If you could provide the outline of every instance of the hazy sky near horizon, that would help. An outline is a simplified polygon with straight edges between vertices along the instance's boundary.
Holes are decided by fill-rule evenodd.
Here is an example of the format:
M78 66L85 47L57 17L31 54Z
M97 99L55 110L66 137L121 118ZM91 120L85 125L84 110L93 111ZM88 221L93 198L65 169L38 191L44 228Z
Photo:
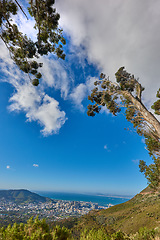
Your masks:
M146 185L146 181L143 175L138 170L138 160L144 159L148 164L152 162L145 148L144 140L135 133L130 123L125 120L123 114L114 117L105 110L94 118L88 117L86 113L89 102L87 97L93 87L93 83L100 72L104 72L114 80L114 74L120 66L125 66L128 71L139 77L140 81L145 88L143 99L148 109L155 100L156 91L160 86L159 72L160 54L160 1L156 0L152 2L148 0L118 0L114 1L108 0L57 0L55 5L61 16L60 21L67 43L64 49L66 53L66 61L60 60L50 55L39 60L43 62L42 74L44 78L37 88L33 87L26 76L18 70L11 60L5 46L0 41L0 111L1 115L0 122L0 189L19 188L25 188L31 190L41 190L79 192L92 192L133 195L142 190ZM31 18L28 22L21 13L19 18L14 19L19 25L22 31L34 38L35 34L33 27L34 23ZM123 129L130 127L130 132Z

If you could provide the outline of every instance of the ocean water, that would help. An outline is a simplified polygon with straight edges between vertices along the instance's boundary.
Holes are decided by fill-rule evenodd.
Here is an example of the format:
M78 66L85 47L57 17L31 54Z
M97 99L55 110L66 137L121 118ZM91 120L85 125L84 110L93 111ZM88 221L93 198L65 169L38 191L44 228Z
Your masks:
M83 201L87 202L98 203L99 206L106 206L109 204L117 205L118 204L123 203L129 200L131 198L121 197L116 197L100 195L81 194L75 193L70 193L54 192L36 191L36 193L42 196L51 198L52 199L60 200L77 201Z

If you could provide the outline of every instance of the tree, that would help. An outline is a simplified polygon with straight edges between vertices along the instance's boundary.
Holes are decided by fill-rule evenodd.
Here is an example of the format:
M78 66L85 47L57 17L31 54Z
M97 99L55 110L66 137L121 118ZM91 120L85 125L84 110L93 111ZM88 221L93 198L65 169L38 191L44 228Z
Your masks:
M39 80L42 76L38 69L42 67L42 63L39 63L35 60L41 56L46 55L50 53L54 53L58 58L65 59L65 55L63 51L63 46L66 42L62 34L62 29L58 28L58 23L60 16L53 7L55 0L30 0L28 9L27 13L35 20L35 25L34 27L37 31L37 38L35 42L19 31L17 24L12 24L12 16L18 14L18 9L23 12L23 13L28 20L27 15L22 7L17 0L0 0L0 37L6 46L9 51L10 55L14 62L19 68L19 69L28 74L28 76L33 85L36 86L39 84Z
M146 165L145 161L141 160L139 164L140 170L144 174L147 179L150 186L156 189L160 183L160 123L153 113L152 114L142 102L142 93L144 89L138 80L132 75L126 71L124 67L121 67L115 74L116 78L116 82L109 81L109 77L107 77L102 73L99 80L98 80L93 84L96 86L92 91L91 95L87 97L93 104L88 104L88 110L87 114L92 117L101 110L101 106L106 106L111 113L116 116L120 112L123 106L125 109L125 115L127 120L131 122L139 135L144 136L146 145L150 155L153 159L154 163L148 166ZM152 106L152 108L155 112L155 114L160 115L160 88L156 95L158 99Z

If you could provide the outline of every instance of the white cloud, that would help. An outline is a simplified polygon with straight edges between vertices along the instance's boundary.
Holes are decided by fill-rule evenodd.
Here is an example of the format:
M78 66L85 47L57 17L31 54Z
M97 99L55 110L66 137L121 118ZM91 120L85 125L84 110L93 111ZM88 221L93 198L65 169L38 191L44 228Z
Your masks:
M144 95L145 103L149 104L155 100L155 95L159 85L159 71L160 53L159 49L160 35L159 30L160 24L159 22L160 14L159 10L160 6L160 2L156 0L152 3L148 0L135 1L129 0L118 0L114 1L108 0L80 0L59 0L56 4L57 11L61 13L60 23L64 30L70 38L74 46L71 46L68 61L63 62L56 59L52 59L49 55L38 60L43 63L42 73L44 77L39 87L35 88L29 83L27 77L15 67L9 56L7 50L3 44L0 45L0 58L3 59L0 66L3 73L1 77L1 81L6 81L14 86L15 91L10 99L10 104L9 109L12 111L23 111L28 121L37 121L42 127L43 136L58 132L67 119L65 112L60 109L59 103L45 92L46 88L53 88L61 92L61 96L66 100L70 98L81 111L84 111L83 102L94 86L95 77L86 77L86 82L74 82L74 75L71 70L75 54L80 61L74 63L75 65L82 65L82 71L85 71L85 57L91 63L96 64L99 69L111 77L109 78L114 80L114 74L120 67L124 65L128 71L135 74L135 76L140 77L140 81L146 88ZM18 22L20 29L34 39L35 31L33 28L34 22L31 18L28 22L21 13L18 19L16 16L13 20Z
M27 116L30 121L33 120L38 120L40 124L44 126L44 129L42 130L41 131L45 137L46 136L52 134L54 131L54 133L58 133L59 130L65 122L67 120L66 115L64 111L60 111L59 107L59 103L54 99L50 97L46 94L43 99L43 103L35 110L37 110L33 115L33 112L28 112Z
M86 85L81 83L82 84L79 84L75 89L74 87L73 91L70 95L70 97L73 101L77 107L79 107L83 112L84 108L82 104L82 100L83 102L84 98L86 98L87 91L87 87Z
M36 61L38 61L43 63L43 68L40 69L43 76L44 76L43 80L43 84L41 82L41 86L46 84L49 87L53 87L57 90L61 90L61 97L66 98L68 94L69 90L69 84L70 78L67 74L67 72L65 68L65 64L62 63L63 61L56 58L57 57L53 58L53 54L49 54L49 55L41 57ZM18 15L13 16L13 22L15 22L18 26L20 31L27 35L29 37L34 41L36 41L37 31L34 27L35 23L34 18L29 17L28 21L27 19L21 11L19 11Z
M41 131L45 137L46 136L54 133L58 133L58 132L61 127L65 122L67 120L65 112L60 110L59 105L59 104L55 99L50 97L46 94L43 92L38 92L38 91L35 87L30 84L25 84L16 89L17 91L10 99L11 105L9 106L9 110L12 111L23 111L26 113L26 117L28 121L38 121L38 122L43 128Z
M8 169L10 169L10 166L8 165L5 167Z
M50 97L44 92L43 85L39 87L34 87L29 81L28 77L20 71L16 66L10 59L8 53L4 48L4 44L0 44L0 56L3 60L1 62L0 69L3 74L1 76L1 81L5 81L11 84L16 89L9 101L12 104L8 107L10 111L16 111L18 112L23 111L26 115L27 121L37 121L43 128L41 131L45 137L46 136L54 133L58 133L59 130L65 122L67 120L65 112L60 110L59 104L54 98ZM3 57L2 55L3 52Z
M0 58L2 59L1 66L1 70L3 73L1 81L5 81L9 83L15 87L15 91L10 99L10 103L9 110L11 111L24 112L28 121L38 121L43 128L41 132L46 136L53 133L57 133L58 131L67 119L65 115L65 112L60 110L59 103L55 99L48 96L45 92L46 88L53 88L60 91L62 97L66 100L71 99L76 106L83 111L82 101L86 98L89 93L89 91L92 87L93 83L92 79L87 79L86 83L81 83L71 90L71 86L74 82L74 75L71 69L71 65L74 63L77 68L76 63L80 65L85 76L85 60L86 54L84 49L76 47L72 45L68 56L68 62L64 62L55 58L51 57L51 55L43 57L37 60L43 63L43 67L41 68L41 72L44 77L40 84L39 88L34 88L29 82L29 80L26 75L21 72L12 61L5 46L2 43L0 46ZM27 20L24 15L20 12L18 16L13 16L13 22L18 23L20 30L28 35L34 40L37 32L33 29L34 23L33 19ZM75 59L77 60L75 64Z
M39 167L39 165L37 164L33 164L33 167Z
M93 77L89 77L87 78L85 83L81 83L74 88L73 89L69 97L70 97L71 100L72 98L73 103L82 111L84 111L84 107L82 103L84 99L86 99L87 96L90 95L91 91L94 87L94 82L97 80Z
M104 149L108 149L107 145L104 145Z
M18 25L19 31L27 35L27 36L35 41L36 41L36 36L38 31L34 28L35 23L34 18L32 18L29 14L28 15L26 10L25 12L28 16L27 15L28 19L25 16L19 8L18 14L17 15L13 15L12 18L12 24L14 23ZM26 6L22 5L22 1L21 4L21 5L23 9L26 9Z
M144 95L145 103L151 104L155 99L156 91L159 87L159 72L160 52L159 50L160 34L159 30L160 26L159 18L160 20L160 2L158 1L151 2L150 0L126 0L118 0L114 1L108 0L93 1L87 0L60 0L56 2L57 10L61 15L60 23L65 31L70 34L72 42L78 47L85 46L88 56L89 61L96 64L102 71L114 79L114 74L120 66L125 66L127 70L135 75L135 76L140 78L140 82L144 85L145 89Z
M66 71L65 66L62 62L57 59L47 57L43 57L38 61L43 63L43 67L41 68L41 72L44 77L43 80L43 84L47 84L48 87L53 87L57 90L60 90L61 92L61 98L62 96L65 100L69 92L70 86L70 82L71 80Z
M11 59L7 49L1 40L0 45L0 55L1 63L0 67L1 73L1 80L10 83L15 89L14 94L10 97L9 102L11 103L8 108L11 111L21 112L22 111L24 112L28 121L37 121L42 127L41 133L45 136L47 136L54 133L58 133L59 130L65 122L67 120L65 112L60 110L59 102L52 97L45 93L46 88L50 87L61 91L61 97L66 98L68 94L69 88L69 83L70 79L67 74L65 67L61 62L62 61L49 57L51 56L43 57L39 58L38 61L43 63L43 67L41 71L44 77L39 87L34 87L30 82L28 76L18 69ZM20 11L19 14L13 17L13 23L17 23L21 32L28 34L27 35L34 40L36 36L36 31L33 27L35 23L30 17L28 21Z

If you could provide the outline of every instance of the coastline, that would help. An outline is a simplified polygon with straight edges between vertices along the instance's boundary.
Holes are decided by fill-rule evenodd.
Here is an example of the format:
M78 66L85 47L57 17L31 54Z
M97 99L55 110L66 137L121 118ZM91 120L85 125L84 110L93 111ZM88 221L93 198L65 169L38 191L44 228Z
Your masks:
M42 196L57 200L75 201L79 201L86 202L98 203L99 206L104 206L104 207L108 205L109 204L115 205L126 202L127 201L131 199L131 197L123 196L99 195L76 193L60 192L42 191L33 191L36 193Z

